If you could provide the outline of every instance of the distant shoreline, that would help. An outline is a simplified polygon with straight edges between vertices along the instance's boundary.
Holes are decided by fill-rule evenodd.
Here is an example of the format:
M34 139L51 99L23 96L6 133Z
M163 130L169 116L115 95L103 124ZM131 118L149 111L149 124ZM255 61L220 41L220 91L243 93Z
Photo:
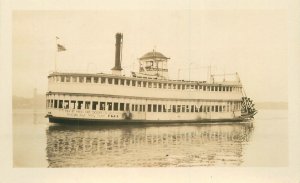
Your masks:
M255 108L258 109L268 109L279 110L284 109L288 110L288 102L258 102L256 103L255 104Z

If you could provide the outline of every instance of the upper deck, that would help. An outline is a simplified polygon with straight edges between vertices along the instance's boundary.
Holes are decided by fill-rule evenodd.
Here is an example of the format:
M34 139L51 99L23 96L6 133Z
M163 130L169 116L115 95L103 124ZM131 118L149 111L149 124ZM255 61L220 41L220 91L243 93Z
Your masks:
M206 100L241 100L242 94L242 84L238 81L231 81L217 82L176 80L164 79L156 79L144 77L129 77L120 75L106 74L100 73L96 74L76 73L62 73L54 72L48 76L49 83L48 92L69 93L84 95L106 95L118 97L152 98L158 98L166 100L170 99L187 100L195 100L199 99Z

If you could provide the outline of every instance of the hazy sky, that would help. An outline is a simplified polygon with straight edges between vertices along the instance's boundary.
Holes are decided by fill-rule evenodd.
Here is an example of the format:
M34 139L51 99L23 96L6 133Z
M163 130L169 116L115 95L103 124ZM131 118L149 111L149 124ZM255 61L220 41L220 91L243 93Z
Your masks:
M124 37L123 48L123 58L122 65L127 74L138 65L137 59L154 48L158 51L171 58L169 62L170 78L177 79L178 69L182 69L179 76L188 80L188 67L191 62L191 79L206 79L207 71L206 66L213 65L213 73L229 73L238 72L246 90L247 95L257 101L287 101L288 94L287 55L287 12L282 10L149 10L112 10L108 11L13 11L13 95L28 97L32 96L34 87L38 88L38 93L45 93L47 89L47 75L54 70L55 57L57 56L58 71L87 72L103 72L110 73L114 64L115 32L122 32ZM60 37L59 42L68 49L64 52L56 53L56 36Z

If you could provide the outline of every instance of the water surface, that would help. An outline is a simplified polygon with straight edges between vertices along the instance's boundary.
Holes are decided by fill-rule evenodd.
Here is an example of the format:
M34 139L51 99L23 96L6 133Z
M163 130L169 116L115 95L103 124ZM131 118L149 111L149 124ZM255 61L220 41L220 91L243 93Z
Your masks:
M42 110L14 110L13 119L14 149L14 166L17 167L180 167L203 166L287 166L288 160L288 146L287 131L288 123L286 110L261 110L252 122L246 123L206 124L149 125L127 125L85 126L50 124L44 116L45 112Z

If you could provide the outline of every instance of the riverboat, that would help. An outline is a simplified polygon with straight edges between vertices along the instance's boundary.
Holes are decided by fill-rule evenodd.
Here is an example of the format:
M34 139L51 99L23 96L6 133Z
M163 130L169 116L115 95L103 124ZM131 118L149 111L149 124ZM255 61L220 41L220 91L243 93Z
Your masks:
M218 81L215 80L216 75L210 74L208 81L202 81L180 80L170 79L168 75L168 63L170 59L163 54L155 50L148 52L139 58L139 72L131 72L131 76L126 76L122 74L122 69L121 62L122 56L123 34L117 32L116 36L115 65L112 69L112 73L80 73L54 72L48 76L48 90L46 94L46 101L47 115L49 122L60 123L109 124L118 123L118 124L157 123L200 123L223 122L239 122L253 119L254 116L257 112L251 99L246 96L238 74L234 72L235 80L230 81L226 80Z

